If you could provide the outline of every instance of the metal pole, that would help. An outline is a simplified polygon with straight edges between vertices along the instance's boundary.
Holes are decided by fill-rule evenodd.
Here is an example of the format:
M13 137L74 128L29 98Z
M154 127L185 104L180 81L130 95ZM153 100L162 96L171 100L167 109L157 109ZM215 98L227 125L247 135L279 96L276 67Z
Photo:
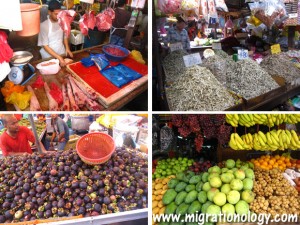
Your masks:
M40 144L39 138L37 134L35 124L33 119L33 115L31 114L29 114L29 119L32 129L36 142L35 143L37 147L39 153L43 153L42 152Z

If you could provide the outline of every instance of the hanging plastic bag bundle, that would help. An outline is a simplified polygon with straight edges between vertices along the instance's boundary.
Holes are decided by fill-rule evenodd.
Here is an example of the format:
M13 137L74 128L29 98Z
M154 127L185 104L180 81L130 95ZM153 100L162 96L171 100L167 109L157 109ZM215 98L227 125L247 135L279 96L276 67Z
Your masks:
M165 14L175 14L180 13L181 0L158 0L157 5L160 11Z

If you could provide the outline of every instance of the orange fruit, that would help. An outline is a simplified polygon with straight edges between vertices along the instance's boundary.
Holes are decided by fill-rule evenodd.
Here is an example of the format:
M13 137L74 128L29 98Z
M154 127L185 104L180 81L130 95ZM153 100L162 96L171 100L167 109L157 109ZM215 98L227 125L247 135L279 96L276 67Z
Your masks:
M289 163L290 161L290 159L289 158L285 158L284 162L285 160L285 163Z
M289 169L292 165L290 162L287 162L286 165Z
M276 159L280 159L280 156L279 155L275 155L274 159L275 158Z
M274 165L275 161L276 160L271 159L269 162L270 165Z

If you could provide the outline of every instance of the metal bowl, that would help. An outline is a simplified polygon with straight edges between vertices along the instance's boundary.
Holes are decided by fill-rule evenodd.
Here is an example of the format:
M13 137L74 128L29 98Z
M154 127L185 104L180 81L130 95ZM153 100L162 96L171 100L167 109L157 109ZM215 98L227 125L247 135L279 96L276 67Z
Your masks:
M10 61L13 66L21 66L26 64L33 58L33 54L31 52L27 51L18 51L13 53L13 56Z

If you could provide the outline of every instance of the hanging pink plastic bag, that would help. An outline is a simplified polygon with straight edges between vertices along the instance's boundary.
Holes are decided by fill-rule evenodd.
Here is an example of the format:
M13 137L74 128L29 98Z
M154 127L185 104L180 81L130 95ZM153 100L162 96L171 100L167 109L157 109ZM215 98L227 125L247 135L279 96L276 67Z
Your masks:
M180 13L181 0L158 0L158 4L157 4L160 11L165 14L173 14Z
M7 62L9 62L13 55L13 51L8 44L7 40L8 36L7 35L4 31L0 31L0 50L1 48L0 55L0 63Z

